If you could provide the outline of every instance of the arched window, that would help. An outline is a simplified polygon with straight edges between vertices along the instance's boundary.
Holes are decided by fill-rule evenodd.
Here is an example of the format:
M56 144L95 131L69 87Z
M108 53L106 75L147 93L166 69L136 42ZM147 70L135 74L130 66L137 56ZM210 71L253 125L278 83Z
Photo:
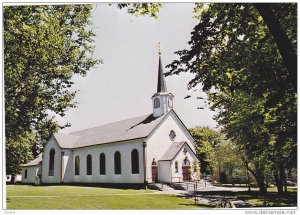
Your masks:
M93 156L89 155L88 154L87 158L86 162L87 161L86 165L87 175L92 175L92 157Z
M25 169L24 178L27 179L27 169Z
M79 175L80 173L80 159L78 155L75 157L75 175Z
M175 173L178 173L178 161L176 161L175 164Z
M131 162L132 170L132 174L139 174L139 156L138 151L139 150L136 149L132 150L131 155Z
M160 102L159 98L155 98L154 101L154 108L159 108L160 106Z
M50 150L49 157L49 176L54 176L54 166L55 154L55 150L53 148Z
M99 159L100 165L99 163L100 169L100 175L105 175L106 173L105 157L105 154L103 153L101 153Z
M190 166L190 162L187 157L184 159L183 165L188 166Z
M114 160L115 174L121 174L121 155L119 151L115 152L114 156Z

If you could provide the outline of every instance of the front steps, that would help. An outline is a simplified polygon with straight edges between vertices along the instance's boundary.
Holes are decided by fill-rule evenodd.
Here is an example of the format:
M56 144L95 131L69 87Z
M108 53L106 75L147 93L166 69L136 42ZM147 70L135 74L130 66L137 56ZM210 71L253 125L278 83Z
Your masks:
M153 184L148 184L148 189L163 191L167 191L174 190L174 188L172 188L169 184L161 183L157 183Z
M199 180L201 181L182 182L180 182L172 183L171 186L175 189L179 190L196 191L201 191L201 189L205 188L205 189L214 187L210 182L203 180Z

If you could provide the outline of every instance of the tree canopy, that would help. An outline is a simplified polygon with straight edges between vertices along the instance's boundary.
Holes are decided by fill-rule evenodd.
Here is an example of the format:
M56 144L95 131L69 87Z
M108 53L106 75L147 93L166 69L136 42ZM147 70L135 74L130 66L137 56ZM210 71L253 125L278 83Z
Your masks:
M76 92L69 90L73 84L72 77L75 75L85 76L87 72L101 60L93 60L93 39L95 35L91 28L91 15L92 5L40 5L38 6L10 6L4 7L4 67L5 71L4 75L5 87L5 128L6 144L11 145L14 141L19 146L19 150L25 149L25 144L21 147L20 139L27 137L28 132L33 134L32 136L38 140L30 143L43 143L48 140L50 136L60 128L68 125L58 125L54 118L56 115L63 116L67 109L77 106L73 99ZM7 149L7 165L13 162L10 158L11 149L15 150L16 147L11 147ZM7 168L9 175L11 168Z
M200 172L203 174L213 174L216 168L217 162L215 154L215 150L216 146L222 142L222 138L220 133L219 132L209 128L210 127L198 127L189 129L189 130L196 142L195 148L196 152L196 154L200 162L201 166Z
M297 124L297 75L296 71L297 23L297 5L292 3L284 4L251 4L247 3L241 4L215 4L197 4L195 11L196 17L200 20L192 32L189 49L178 51L179 60L175 60L168 66L170 70L167 75L179 74L183 72L189 72L196 75L189 83L189 89L201 83L204 91L208 94L212 109L217 111L216 119L227 137L237 142L245 153L245 159L252 162L257 179L261 181L260 188L264 190L263 165L268 163L264 161L270 160L273 164L274 176L281 175L277 180L278 190L282 189L283 173L286 164L291 162L290 158L296 158Z
M6 154L6 173L8 174L12 174L13 176L21 172L21 164L24 164L28 162L33 159L32 148L32 147L36 141L36 140L33 134L29 132L25 132L23 135L18 137L18 139L7 139L5 144Z
M37 156L42 149L43 144L47 142L52 134L60 129L70 125L59 125L55 119L56 115L63 117L67 109L77 107L73 99L77 92L70 90L73 84L72 77L77 76L85 76L89 70L102 61L93 57L95 32L91 28L92 21L91 17L93 5L82 4L84 5L42 5L20 6L4 6L4 54L5 106L6 168L8 174L16 174L20 172L20 165ZM141 4L116 4L119 9L127 8L128 13L138 16L148 15L156 19L161 3L143 3Z
M228 175L233 176L234 170L245 171L245 163L242 157L239 149L236 144L235 144L229 140L226 140L220 131L212 129L208 127L196 127L189 130L196 142L195 148L196 154L200 162L201 167L200 170L201 174L215 175L217 171L220 173L221 169L227 171Z
M161 7L162 7L162 3L130 3L122 3L117 5L118 7L118 8L122 9L126 8L128 13L137 16L144 16L148 15L153 18L158 18L158 13Z

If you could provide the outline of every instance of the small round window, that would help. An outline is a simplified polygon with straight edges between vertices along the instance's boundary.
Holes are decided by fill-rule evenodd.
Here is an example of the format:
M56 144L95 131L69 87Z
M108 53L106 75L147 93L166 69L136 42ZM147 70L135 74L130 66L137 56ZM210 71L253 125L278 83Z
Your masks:
M175 139L176 135L176 133L172 130L171 129L169 136L172 141Z

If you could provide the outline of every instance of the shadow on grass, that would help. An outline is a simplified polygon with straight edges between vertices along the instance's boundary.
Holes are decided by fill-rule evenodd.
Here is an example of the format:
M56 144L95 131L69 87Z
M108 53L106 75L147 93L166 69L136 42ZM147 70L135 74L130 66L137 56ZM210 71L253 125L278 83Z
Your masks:
M268 192L266 196L262 195L259 191L241 191L237 192L227 191L199 191L195 194L203 196L205 199L205 196L233 196L237 198L237 200L241 200L253 203L255 204L255 207L292 207L297 206L297 193L296 191L284 193L280 195L276 192Z
M12 185L21 186L23 185L35 187L46 187L61 186L65 186L84 187L88 187L93 188L91 187L102 188L124 189L123 190L129 189L138 190L142 189L146 189L146 185L144 184L124 184L106 183L65 183L63 184L44 184L40 185L30 184L6 184L8 185Z
M196 206L202 208L210 208L210 209L215 207L209 205L203 204L199 204L199 203L195 205L194 203L189 204L185 203L180 203L182 204L178 204L180 205L188 207L192 206Z
M259 207L290 207L297 206L297 192L290 192L284 193L280 195L276 192L268 192L266 196L262 195L258 192L254 192L252 193L240 193L238 196L239 199L247 201L251 201L255 203Z

